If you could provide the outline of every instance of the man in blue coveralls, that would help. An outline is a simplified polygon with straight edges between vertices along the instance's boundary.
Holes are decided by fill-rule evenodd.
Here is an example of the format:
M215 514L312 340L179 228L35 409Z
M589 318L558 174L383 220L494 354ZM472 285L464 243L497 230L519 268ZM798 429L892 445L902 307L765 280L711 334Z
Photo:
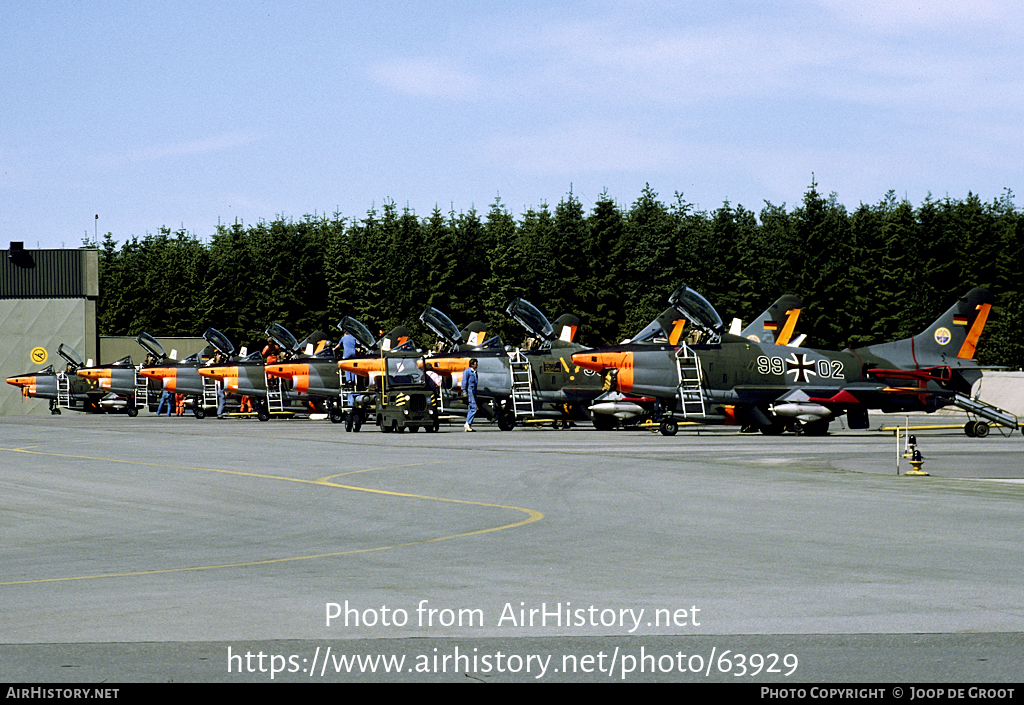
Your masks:
M467 419L465 425L465 431L470 432L476 431L471 427L477 411L476 393L478 378L477 373L478 361L475 357L469 361L469 366L463 374L462 386L467 398L468 408Z

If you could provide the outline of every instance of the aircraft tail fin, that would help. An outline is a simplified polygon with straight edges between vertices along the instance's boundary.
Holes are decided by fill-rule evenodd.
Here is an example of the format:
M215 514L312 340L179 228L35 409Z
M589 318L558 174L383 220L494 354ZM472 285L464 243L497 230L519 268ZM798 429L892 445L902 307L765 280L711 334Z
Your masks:
M802 301L798 296L787 294L782 296L740 333L743 337L767 344L786 345L791 341L801 311Z
M555 331L560 339L566 342L573 342L580 325L580 321L577 316L570 314L563 314L555 320L553 324Z
M977 344L988 318L994 299L993 295L986 289L978 287L973 289L958 300L923 332L912 338L912 352L916 363L920 365L928 365L946 361L953 357L963 360L975 360Z
M675 307L669 307L628 342L636 343L647 342L667 342L672 345L678 345L687 321Z
M474 347L483 344L487 339L487 333L488 325L482 322L474 320L464 328L461 332L462 337L469 345Z

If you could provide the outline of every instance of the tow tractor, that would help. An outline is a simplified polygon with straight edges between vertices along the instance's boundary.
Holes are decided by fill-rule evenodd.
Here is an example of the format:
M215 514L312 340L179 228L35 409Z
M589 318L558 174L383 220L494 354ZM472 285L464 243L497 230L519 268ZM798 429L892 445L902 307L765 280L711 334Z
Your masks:
M376 425L385 433L406 431L415 432L422 427L428 432L437 432L440 424L438 410L438 393L429 377L424 373L424 357L389 356L384 359L387 372L374 378L377 386L376 403Z

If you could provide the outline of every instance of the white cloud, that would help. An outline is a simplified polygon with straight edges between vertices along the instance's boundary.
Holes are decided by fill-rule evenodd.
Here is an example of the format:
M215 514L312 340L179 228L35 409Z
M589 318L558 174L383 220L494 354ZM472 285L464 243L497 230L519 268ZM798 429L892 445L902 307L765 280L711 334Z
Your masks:
M460 99L471 97L479 90L479 81L470 73L455 66L448 60L425 58L402 59L396 58L376 63L371 69L371 76L378 83L401 93L418 97Z
M216 135L201 139L162 144L151 145L101 157L95 160L97 165L120 165L156 161L172 158L220 152L252 144L265 139L265 135L253 130L244 130Z

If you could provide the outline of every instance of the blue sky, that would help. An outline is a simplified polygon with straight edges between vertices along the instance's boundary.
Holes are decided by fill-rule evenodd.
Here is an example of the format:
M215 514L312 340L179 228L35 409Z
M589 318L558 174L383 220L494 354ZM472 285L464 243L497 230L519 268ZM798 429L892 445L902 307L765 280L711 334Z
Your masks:
M338 212L354 219L390 200L426 218L433 209L486 212L497 196L516 215L545 203L555 205L571 190L588 211L603 191L627 208L648 183L668 203L676 191L700 210L713 210L727 200L758 212L765 201L793 206L813 180L849 208L880 201L890 188L917 206L926 196L964 198L970 190L988 202L1020 186L1024 156L1024 3L1007 1L795 0L788 2L417 2L8 2L0 35L0 247L21 240L29 247L77 247L84 236L110 231L119 242L168 226L208 238L218 224Z

